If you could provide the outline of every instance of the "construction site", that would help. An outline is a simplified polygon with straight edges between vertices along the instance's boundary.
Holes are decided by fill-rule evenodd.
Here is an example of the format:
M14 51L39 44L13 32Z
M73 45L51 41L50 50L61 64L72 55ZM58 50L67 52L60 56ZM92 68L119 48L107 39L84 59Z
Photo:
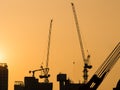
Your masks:
M84 52L87 52L85 46L83 38L81 34L81 30L79 25L80 25L78 21L77 12L74 3L70 3L72 8L71 13L72 11L74 21L74 25L76 28L76 30L77 36L76 36L78 40L80 50L79 50L82 57L81 56L82 60L81 61L83 65L82 69L83 68L82 72L83 76L82 75L83 81L81 82L76 83L72 82L72 80L68 78L69 76L65 73L58 73L55 78L56 78L56 82L57 82L59 86L59 90L98 90L98 89L103 83L108 74L112 71L117 62L120 62L117 60L120 60L120 42L119 42L114 46L115 47L110 49L113 51L109 52L109 55L105 58L104 62L102 62L97 69L93 74L91 78L89 80L89 71L94 67L90 62L91 58L91 54L87 54ZM51 40L53 25L54 20L52 19L51 18L49 25L47 41L46 53L45 58L46 56L45 65L39 65L41 66L36 69L36 68L32 70L28 70L28 72L30 76L26 76L22 78L24 79L23 81L19 81L19 80L14 81L14 90L55 90L53 89L54 85L54 82L48 79L50 78L52 74L50 73L50 69L49 65L51 49ZM8 68L7 64L0 64L0 90L8 90ZM110 89L113 90L120 90L120 79L116 82L116 86ZM37 72L39 72L39 77L40 78L36 77L36 72L38 74ZM75 63L74 61L73 64ZM79 75L78 73L77 75ZM64 50L63 51L64 53ZM7 88L4 88L5 87Z
M81 49L82 58L84 63L83 72L83 80L85 80L81 83L75 83L71 82L71 80L67 78L67 74L63 74L61 73L57 75L56 75L58 83L59 83L59 90L97 90L100 85L104 82L105 77L107 77L107 76L113 67L119 59L120 57L120 42L118 42L118 43L108 56L104 61L93 75L91 79L88 82L88 73L91 68L92 70L92 65L89 64L90 57L89 53L88 55L85 55L85 51L79 26L79 24L78 20L77 15L74 4L72 2L71 4L75 23L78 36L79 41L79 45ZM32 76L30 77L24 77L24 81L15 81L14 88L14 90L53 90L53 86L54 84L53 82L49 82L49 76L50 78L49 69L49 62L50 44L51 38L52 24L53 20L51 19L50 23L48 39L47 56L46 62L46 66L44 67L41 65L39 69L31 70L28 72L32 74ZM117 83L116 81L116 87L112 87L114 88L111 90L120 90L120 81L119 79ZM41 75L38 76L40 77L38 78L35 77L35 72L41 72ZM39 82L39 78L41 79L44 79L43 82Z

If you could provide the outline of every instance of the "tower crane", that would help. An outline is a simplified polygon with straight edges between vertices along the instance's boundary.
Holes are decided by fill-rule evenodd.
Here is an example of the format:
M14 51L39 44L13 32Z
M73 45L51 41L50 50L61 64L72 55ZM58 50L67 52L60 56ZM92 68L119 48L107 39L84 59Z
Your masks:
M70 82L69 79L66 79L66 74L58 74L57 77L57 81L61 82L60 83L60 90L97 90L100 85L111 70L117 61L119 60L120 56L120 41L113 50L108 56L105 60L97 70L90 80L86 83L85 84L83 83L75 84ZM120 89L120 79L119 81L116 88L114 89L116 90L120 90L119 87Z
M52 25L53 20L51 18L49 30L48 42L47 53L46 65L45 69L41 64L41 67L40 67L43 75L40 75L40 78L44 78L44 82L47 83L49 82L48 78L50 77L48 63L49 63L49 59L50 49L51 35Z
M82 57L84 62L84 68L83 73L84 83L87 83L88 75L88 69L91 69L92 67L92 65L89 65L89 63L90 55L88 55L86 59L84 49L83 45L82 38L83 37L81 37L79 25L76 12L75 7L73 3L71 3L74 16L76 26L78 35L79 43L79 44L81 48Z
M50 46L51 36L52 24L53 20L51 18L49 30L48 42L47 53L46 66L47 67L43 67L43 65L40 66L40 69L36 69L36 70L29 71L29 73L32 73L32 76L35 77L35 72L40 71L41 71L41 75L38 77L43 78L44 78L44 82L47 83L49 82L48 78L50 77L48 64L49 62L49 58Z

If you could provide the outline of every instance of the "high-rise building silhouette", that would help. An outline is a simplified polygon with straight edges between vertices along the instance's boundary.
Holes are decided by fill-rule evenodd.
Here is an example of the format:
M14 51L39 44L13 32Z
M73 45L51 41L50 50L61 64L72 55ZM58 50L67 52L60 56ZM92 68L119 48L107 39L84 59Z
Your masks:
M0 90L8 90L8 67L6 63L0 63Z

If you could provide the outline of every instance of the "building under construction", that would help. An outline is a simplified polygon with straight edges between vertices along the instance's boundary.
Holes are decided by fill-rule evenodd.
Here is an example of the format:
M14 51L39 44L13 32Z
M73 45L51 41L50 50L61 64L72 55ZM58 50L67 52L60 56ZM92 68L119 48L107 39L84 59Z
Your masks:
M58 74L57 77L57 81L59 81L60 89L61 90L97 90L97 89L100 85L111 70L112 68L118 60L120 57L120 41L113 50L106 59L103 63L97 70L90 80L86 83L82 83L74 84L76 83L71 83L69 79L67 79L67 75L65 74ZM116 87L117 88L112 89L115 90L120 90L120 81L119 81Z
M40 69L32 70L31 70L28 72L33 74L32 75L31 77L26 77L24 78L24 82L20 81L16 81L14 85L14 90L52 90L53 86L53 83L49 82L49 79L48 78L50 77L48 64L49 60L49 56L50 46L51 35L52 25L53 20L51 18L49 30L48 41L47 53L46 64L44 68L42 64L40 67ZM39 77L42 79L44 79L44 82L39 82L39 80L35 78L35 72L37 72L40 71L41 73L41 75Z
M14 88L14 90L52 90L53 84L54 83L49 83L39 82L38 79L37 79L34 77L25 77L24 80L24 82L20 81L15 81Z
M65 74L58 74L57 77L57 81L59 81L59 90L97 90L97 89L103 81L109 72L110 72L112 68L118 60L120 56L120 41L113 50L108 56L103 63L97 70L91 79L86 83L71 83L71 82L68 78L67 80L67 75ZM20 81L16 81L14 86L14 90L53 90L53 83L45 82L39 82L38 79L35 78L34 74L35 72L33 71L38 71L40 70L41 72L41 69L39 69L37 70L30 71L34 73L33 74L32 77L26 77L24 78L24 82ZM115 88L112 89L114 90L120 90L120 82L119 80ZM2 89L0 90L4 90L6 89Z
M88 69L91 69L92 67L93 66L89 64L90 55L87 55L87 57L85 57L84 49L82 39L80 34L79 23L78 25L77 15L75 9L75 7L73 3L71 3L73 11L75 22L77 30L79 42L81 49L82 56L84 64L83 71L83 79L84 79L83 83L70 83L72 82L68 79L67 78L67 74L58 74L57 76L57 80L59 83L59 90L97 90L100 85L111 70L120 57L120 42L118 42L118 43L111 53L108 56L103 63L97 70L89 81L88 80ZM32 77L26 77L24 78L24 82L18 81L16 81L14 86L14 90L53 90L53 83L50 83L48 79L48 77L51 75L47 73L49 72L48 64L49 58L50 40L52 26L52 21L51 19L49 31L48 44L48 49L47 47L48 52L47 53L46 65L45 69L42 65L40 68L41 69L34 70L29 72L32 73ZM39 76L41 77L39 78L44 78L44 82L39 82L39 80L35 78L35 75L34 75L36 71L40 71L44 74ZM120 90L120 82L119 80L115 88L112 89L114 90Z

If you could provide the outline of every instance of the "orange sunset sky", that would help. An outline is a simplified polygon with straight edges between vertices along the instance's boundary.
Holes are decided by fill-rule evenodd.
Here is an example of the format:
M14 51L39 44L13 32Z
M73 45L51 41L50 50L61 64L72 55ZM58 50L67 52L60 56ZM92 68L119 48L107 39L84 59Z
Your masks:
M120 40L120 0L0 0L0 58L0 62L4 62L8 64L9 74L9 90L14 90L14 81L21 80L23 81L25 76L32 76L29 74L29 70L39 69L41 64L45 65L47 50L48 35L50 20L53 19L53 24L52 31L49 63L50 73L51 75L50 80L55 85L53 86L54 90L59 90L59 86L57 80L56 82L56 77L58 73L62 72L67 74L70 79L75 82L83 81L82 75L83 67L84 63L82 59L81 52L80 48L73 15L72 8L70 3L73 2L75 6L79 22L79 24L82 35L85 50L86 52L87 48L91 56L90 62L93 66L92 70L89 70L89 80L97 69L103 62L113 49ZM112 90L113 86L114 88L120 78L120 62L118 61L99 87L98 90ZM39 72L36 75L36 79L40 73ZM88 54L85 52L86 56ZM72 63L75 62L75 64Z

